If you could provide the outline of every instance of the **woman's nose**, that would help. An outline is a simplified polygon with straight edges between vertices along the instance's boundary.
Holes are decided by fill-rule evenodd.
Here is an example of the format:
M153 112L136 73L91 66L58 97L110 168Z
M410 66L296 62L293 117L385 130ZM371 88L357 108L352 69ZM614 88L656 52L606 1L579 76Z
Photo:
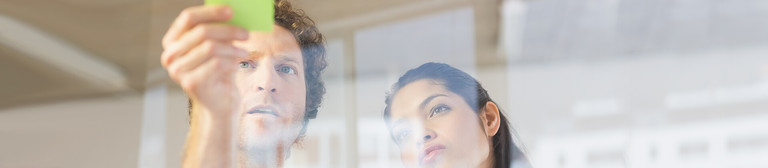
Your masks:
M437 136L436 132L435 132L431 130L425 130L424 136L423 137L421 141L421 143L424 143L429 142L429 141L434 139L438 137Z

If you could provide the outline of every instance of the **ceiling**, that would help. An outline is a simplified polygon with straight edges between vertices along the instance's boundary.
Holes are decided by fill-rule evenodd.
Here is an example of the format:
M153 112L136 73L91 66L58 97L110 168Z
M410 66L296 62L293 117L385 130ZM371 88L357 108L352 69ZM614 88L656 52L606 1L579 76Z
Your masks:
M171 22L180 11L187 7L202 4L202 1L177 0L154 1L142 0L119 0L101 1L79 0L54 0L43 3L37 1L19 0L1 0L0 5L0 45L0 109L75 98L91 97L122 92L132 92L141 91L148 85L168 79L158 62L161 51L160 39ZM494 61L496 38L499 0L476 1L462 0L391 0L387 1L369 0L294 0L295 5L305 10L318 24L321 30L329 39L351 37L355 30L428 14L462 7L471 6L475 8L475 39L479 64L486 64L505 61ZM342 71L350 68L331 68L332 71Z
M112 1L106 2L96 1L60 0L43 3L34 1L4 0L0 4L0 20L4 26L0 30L1 40L0 51L2 68L1 75L3 85L1 89L0 108L33 103L88 96L93 96L141 88L145 74L145 65L143 60L147 58L148 22L150 15L148 11L149 1Z

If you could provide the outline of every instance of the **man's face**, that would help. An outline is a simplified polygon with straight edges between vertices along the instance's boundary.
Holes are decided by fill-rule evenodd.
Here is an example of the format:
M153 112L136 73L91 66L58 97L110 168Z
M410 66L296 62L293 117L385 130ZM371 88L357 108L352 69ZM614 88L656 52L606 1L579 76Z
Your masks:
M300 48L292 34L285 28L275 25L273 32L251 32L249 40L235 42L235 46L240 47L250 52L250 58L240 58L238 71L235 79L241 101L237 113L241 115L238 134L241 146L249 150L273 148L277 145L287 146L292 144L296 139L301 129L305 113L306 93L303 58Z

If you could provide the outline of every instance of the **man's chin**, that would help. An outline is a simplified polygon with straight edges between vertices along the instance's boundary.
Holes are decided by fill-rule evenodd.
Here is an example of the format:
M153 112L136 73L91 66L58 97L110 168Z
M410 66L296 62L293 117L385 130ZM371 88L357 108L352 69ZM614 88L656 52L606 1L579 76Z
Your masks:
M291 145L295 140L299 131L298 129L290 126L286 126L281 123L271 120L258 117L246 117L241 121L238 135L240 140L239 144L241 148L244 148L249 150L254 149L266 149L270 148L273 149L281 145Z
M274 147L279 144L280 140L284 139L277 128L273 126L269 127L260 123L251 123L246 125L241 124L238 136L239 136L240 142L241 147L253 148L251 147L259 148Z

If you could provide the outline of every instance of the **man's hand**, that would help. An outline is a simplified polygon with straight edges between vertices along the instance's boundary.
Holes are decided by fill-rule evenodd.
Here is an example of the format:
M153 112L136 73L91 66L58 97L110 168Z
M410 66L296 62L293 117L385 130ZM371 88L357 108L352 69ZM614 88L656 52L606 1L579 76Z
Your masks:
M196 6L185 9L175 20L163 38L162 43L164 50L161 57L161 62L171 78L182 87L194 104L194 110L183 163L184 167L229 167L230 155L231 117L239 99L233 79L238 66L237 57L248 57L247 52L232 45L233 40L248 40L248 31L242 28L220 23L232 19L232 10L225 6Z
M233 109L233 103L238 96L234 89L233 78L237 65L236 57L246 57L249 53L232 45L233 40L247 40L248 36L247 30L234 26L219 23L232 18L232 10L225 6L196 6L185 9L176 19L164 37L162 43L165 50L161 57L161 62L173 80L180 85L193 101L197 102L205 108L218 114L210 114L213 118L229 117Z

